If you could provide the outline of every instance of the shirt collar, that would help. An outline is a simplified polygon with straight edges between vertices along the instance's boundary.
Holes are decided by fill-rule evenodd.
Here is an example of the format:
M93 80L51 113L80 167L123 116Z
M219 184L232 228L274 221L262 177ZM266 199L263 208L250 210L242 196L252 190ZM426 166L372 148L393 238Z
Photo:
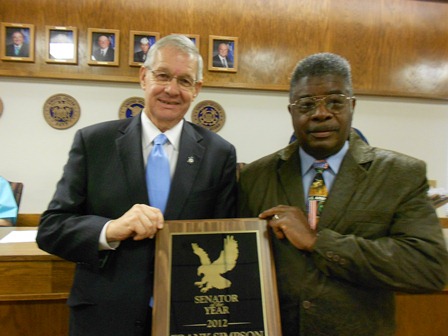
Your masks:
M349 143L350 142L346 141L340 151L333 155L325 159L326 160L330 168L336 176L340 168L342 161L346 154L349 148ZM307 153L299 146L299 153L301 161L302 177L312 168L313 164L316 159Z
M162 132L156 127L146 114L144 109L141 114L142 128L142 140L143 148L146 148L151 145L153 140ZM184 120L183 118L180 122L170 129L165 132L164 133L168 139L170 144L173 146L174 150L178 150L180 142L180 138L183 126Z

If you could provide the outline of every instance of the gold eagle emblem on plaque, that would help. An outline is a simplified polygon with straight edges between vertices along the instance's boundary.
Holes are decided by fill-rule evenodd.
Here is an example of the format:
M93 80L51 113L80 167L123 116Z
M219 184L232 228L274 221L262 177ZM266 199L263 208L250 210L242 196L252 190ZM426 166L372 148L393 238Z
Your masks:
M196 243L191 244L194 253L199 257L201 264L197 270L197 275L202 276L202 280L194 283L198 288L199 286L201 292L204 293L213 288L222 289L229 288L232 283L221 275L233 270L236 266L239 253L238 247L238 243L233 236L228 235L224 240L224 247L220 254L220 256L212 263L207 252L206 252Z

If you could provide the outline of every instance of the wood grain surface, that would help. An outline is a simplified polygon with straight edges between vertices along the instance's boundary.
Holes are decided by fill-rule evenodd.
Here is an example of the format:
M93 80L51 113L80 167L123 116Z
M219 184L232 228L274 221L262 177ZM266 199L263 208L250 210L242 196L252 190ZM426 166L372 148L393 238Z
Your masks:
M129 64L129 38L131 30L157 32L164 36L172 33L195 34L201 36L200 51L207 66L209 55L208 36L213 35L238 37L238 71L234 73L209 71L205 65L204 86L235 88L274 90L288 90L289 76L298 60L312 53L328 51L337 53L347 58L352 63L355 93L360 94L448 99L448 3L439 1L383 0L379 1L363 0L229 0L224 2L183 0L136 0L130 1L110 0L106 2L97 0L59 1L53 0L2 0L0 4L0 22L35 24L35 63L0 61L0 76L51 78L97 81L138 82L138 68ZM73 26L78 28L78 65L46 63L45 25L58 26ZM120 30L120 64L116 68L88 64L88 28Z

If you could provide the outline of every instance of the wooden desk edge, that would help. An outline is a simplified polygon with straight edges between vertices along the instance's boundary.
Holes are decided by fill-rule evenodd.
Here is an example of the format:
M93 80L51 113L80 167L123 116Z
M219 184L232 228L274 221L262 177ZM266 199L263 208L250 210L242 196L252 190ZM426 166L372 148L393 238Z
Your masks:
M440 225L441 223L442 228L447 229L448 229L448 217L439 217Z
M38 227L41 215L42 214L20 214L19 212L17 219L16 227Z
M37 301L60 300L65 300L68 298L69 294L68 292L62 292L60 293L50 293L28 294L16 294L0 295L0 302L15 301Z

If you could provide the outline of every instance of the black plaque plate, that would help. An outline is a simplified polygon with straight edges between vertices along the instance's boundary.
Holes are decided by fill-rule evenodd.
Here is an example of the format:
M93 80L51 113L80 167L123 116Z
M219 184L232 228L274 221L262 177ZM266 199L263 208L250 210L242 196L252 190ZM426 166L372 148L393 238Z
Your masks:
M158 233L156 245L156 261L153 330L153 335L182 336L230 336L251 335L276 336L281 335L278 308L277 294L268 234L265 221L254 219L230 219L232 220L184 221L173 221L166 223L165 228Z

